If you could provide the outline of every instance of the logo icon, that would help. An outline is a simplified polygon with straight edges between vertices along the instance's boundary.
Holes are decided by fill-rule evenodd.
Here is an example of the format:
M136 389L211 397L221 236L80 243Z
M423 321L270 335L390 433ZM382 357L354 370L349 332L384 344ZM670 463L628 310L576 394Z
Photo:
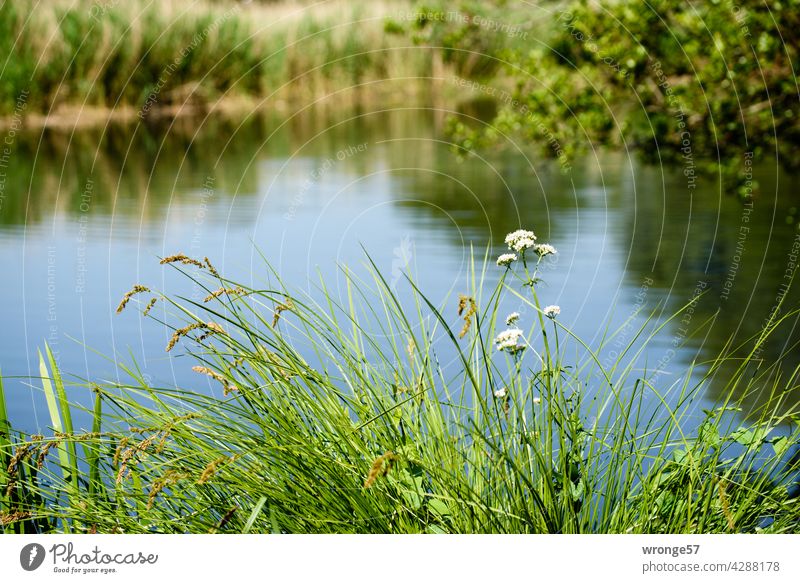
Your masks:
M393 250L393 258L391 268L391 274L392 278L390 286L393 292L403 275L403 270L408 268L411 263L413 254L413 244L409 235L405 235L398 245Z
M23 569L27 571L33 571L40 567L44 560L46 553L44 547L37 543L30 543L23 547L20 553L20 563Z

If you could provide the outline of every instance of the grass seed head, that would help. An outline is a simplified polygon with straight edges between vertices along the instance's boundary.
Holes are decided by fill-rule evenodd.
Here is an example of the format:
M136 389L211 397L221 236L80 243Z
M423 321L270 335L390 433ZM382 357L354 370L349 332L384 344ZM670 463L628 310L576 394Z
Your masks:
M5 526L25 519L31 517L30 512L18 511L14 511L12 512L4 512L0 513L0 525Z
M223 295L234 296L238 296L243 295L247 292L241 287L237 286L238 287L232 288L221 287L216 290L212 292L202 300L206 303L210 301Z
M208 269L210 274L215 277L218 278L220 277L219 274L215 268L210 261L208 257L204 257L204 261L205 265Z
M120 313L124 310L128 303L131 298L135 295L141 293L150 292L150 289L144 286L137 284L129 291L124 295L121 301L116 310L116 313Z
M204 374L216 380L222 384L224 389L224 396L227 396L231 392L239 390L236 386L228 382L228 379L210 368L202 366L193 366L192 370L201 374Z
M459 296L458 313L459 317L463 315L464 325L459 333L459 338L463 338L468 332L472 325L474 315L477 313L477 307L474 298L461 294Z
M166 264L179 263L187 265L192 265L202 269L206 268L206 265L197 260L190 258L184 254L180 253L178 254L172 255L162 259L159 264L163 265Z
M174 332L165 350L168 352L171 351L180 339L182 337L186 335L193 330L206 327L206 325L202 323L197 322L178 329Z
M399 458L394 452L388 451L374 460L364 484L364 488L368 488L372 486L379 477L385 477Z
M209 481L213 477L220 465L230 459L228 457L222 456L209 463L204 470L198 480L197 484L203 484Z
M291 310L295 307L291 298L287 297L285 303L280 303L276 306L272 323L273 328L277 325L280 319L282 312L286 311Z
M147 316L158 300L159 299L154 297L149 301L143 312L143 316Z

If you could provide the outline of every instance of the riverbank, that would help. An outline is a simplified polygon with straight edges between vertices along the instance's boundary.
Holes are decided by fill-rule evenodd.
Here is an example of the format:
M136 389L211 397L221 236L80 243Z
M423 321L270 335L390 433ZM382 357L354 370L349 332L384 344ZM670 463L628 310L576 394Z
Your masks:
M306 109L312 110L317 114L330 110L351 110L357 107L369 107L379 104L383 107L398 107L421 103L430 108L440 103L456 103L456 96L439 85L423 83L418 80L411 82L379 81L353 89L347 88L314 97L288 94L268 98L254 95L229 95L206 102L188 102L154 106L143 119L140 109L128 104L123 104L116 107L65 104L48 113L22 111L0 117L0 132L34 131L44 129L68 131L93 128L110 124L123 125L135 123L157 124L166 121L188 118L209 117L238 120L269 111L282 113L289 116Z
M66 385L49 348L40 357L41 387L47 398L53 435L0 431L0 519L2 532L127 533L712 533L797 532L800 505L797 488L799 425L784 389L797 383L797 370L787 379L756 360L760 346L781 323L772 321L744 356L722 353L701 372L690 365L683 378L665 381L622 357L606 364L562 323L561 308L550 304L538 277L558 250L538 242L529 230L508 235L506 254L470 265L473 275L496 269L504 274L498 286L485 290L480 280L458 297L437 306L405 279L418 313L404 309L400 296L373 264L374 287L345 272L352 301L344 306L323 286L321 301L285 289L276 273L264 264L269 283L261 290L226 280L209 259L175 254L160 262L189 276L208 296L197 302L169 297L139 283L123 296L117 308L118 318L137 317L134 308L171 332L165 353L186 355L199 381L212 387L211 394L182 387L155 387L136 366L121 366L126 381ZM711 410L697 411L696 398L722 364L730 360L738 368L727 382L727 396ZM770 391L771 398L754 419L741 425L730 413L740 405L731 395L742 389ZM523 313L499 313L501 297L510 294L524 303ZM633 335L647 345L666 322L644 327ZM77 389L93 397L94 406L80 407L67 399ZM0 429L9 426L0 383ZM640 343L624 339L626 353L640 351ZM79 429L77 418L88 419L91 429ZM445 354L453 360L446 370L439 368ZM786 404L790 414L777 413Z
M113 120L126 121L240 107L244 104L291 109L320 99L385 99L393 94L401 99L417 89L407 81L430 77L440 65L430 51L420 50L402 35L385 32L386 22L408 8L408 3L390 0L362 5L339 1L311 4L302 2L252 3L175 0L162 3L144 2L55 1L44 6L25 0L0 7L0 54L7 55L0 81L0 124L6 128L19 123L20 116L24 126L83 126Z

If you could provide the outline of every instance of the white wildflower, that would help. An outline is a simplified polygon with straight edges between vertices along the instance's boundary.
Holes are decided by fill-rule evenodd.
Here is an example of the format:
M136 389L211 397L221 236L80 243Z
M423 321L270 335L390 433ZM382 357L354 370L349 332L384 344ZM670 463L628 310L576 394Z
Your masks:
M535 244L534 249L535 253L541 257L558 253L555 247L549 244Z
M510 326L519 320L520 316L521 315L517 312L512 312L507 316L505 321L506 325Z
M545 316L549 318L554 319L560 314L561 310L559 306L555 305L551 305L544 308L543 312Z
M494 396L499 399L504 399L507 395L507 389L504 387L499 389L494 392Z
M537 239L533 231L519 229L506 235L505 241L508 245L512 245L515 241L522 238L531 239Z
M534 397L532 400L533 405L539 405L541 402L541 398L539 397Z
M502 332L496 337L495 342L497 346L497 350L507 350L511 352L515 352L524 349L524 345L520 345L518 344L522 336L522 330L516 328L512 328Z
M515 251L520 252L535 246L536 235L532 231L524 230L517 230L507 235L505 241L509 248Z
M497 265L502 266L507 266L509 265L518 259L517 255L512 253L506 253L500 255L497 259Z
M531 238L521 238L516 240L513 244L511 248L518 252L522 252L535 246L535 239Z

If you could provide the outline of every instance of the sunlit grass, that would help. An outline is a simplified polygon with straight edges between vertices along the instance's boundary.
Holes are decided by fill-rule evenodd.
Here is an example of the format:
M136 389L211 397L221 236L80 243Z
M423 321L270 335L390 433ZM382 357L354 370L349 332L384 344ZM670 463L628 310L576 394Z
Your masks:
M44 3L33 0L22 0L0 6L0 54L8 55L0 80L0 105L3 114L13 114L22 95L25 113L40 111L55 114L60 106L83 107L135 108L146 114L169 107L188 109L197 104L214 104L219 98L246 96L256 101L267 99L270 106L289 100L320 99L338 91L367 93L382 88L384 95L409 89L408 78L430 75L431 55L414 48L405 37L384 33L386 19L409 5L401 1L355 3L342 1L251 3L192 0L106 2L98 0L56 0ZM401 79L397 84L381 84L385 79Z
M773 397L744 428L734 424L735 401L704 412L697 407L702 391L727 356L688 371L680 380L664 384L636 366L637 356L669 322L647 321L612 364L598 358L603 346L589 347L540 304L538 265L549 258L523 238L517 245L518 260L502 268L487 256L473 260L463 295L435 304L409 278L397 292L370 261L367 280L344 268L345 291L342 298L320 281L317 294L296 294L264 263L262 290L226 280L207 259L176 255L164 261L166 269L179 269L207 291L206 302L170 297L138 288L120 317L128 317L136 304L174 332L168 350L198 372L198 382L210 381L213 390L153 386L135 366L122 365L130 382L87 384L95 395L90 432L70 427L80 407L66 403L63 381L48 350L40 359L53 433L44 437L5 431L0 437L3 529L7 532L304 532L459 533L796 532L800 502L789 490L798 474L797 459L791 457L800 436L797 417L777 412L796 409L782 401L783 388L797 385L796 374L783 379L770 367L753 368L753 355L773 330L766 329L728 381L731 394L743 394L769 380ZM525 306L511 341L498 351L495 341L507 327L500 306L509 295ZM488 285L488 269L504 273L496 287Z

